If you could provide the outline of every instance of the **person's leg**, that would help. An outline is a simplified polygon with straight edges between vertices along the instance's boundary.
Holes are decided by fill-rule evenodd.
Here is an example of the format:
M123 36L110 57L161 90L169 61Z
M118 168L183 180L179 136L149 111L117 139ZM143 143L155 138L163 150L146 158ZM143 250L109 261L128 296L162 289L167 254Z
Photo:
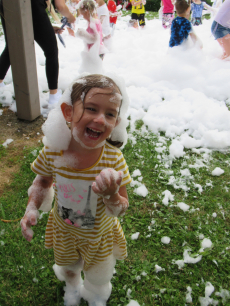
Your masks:
M65 293L64 298L64 302L66 306L79 305L81 297L80 292L81 287L83 282L81 277L81 273L83 266L83 261L81 260L75 264L67 266L58 266L56 263L53 267L55 274L60 281L65 281L66 283L66 287L64 287Z
M144 26L145 28L145 14L141 14L137 17L139 17L139 24L143 30Z
M109 255L105 261L95 265L91 267L86 271L84 271L85 278L84 279L84 286L82 286L81 295L89 304L89 306L105 306L107 301L110 296L112 290L112 286L110 282L111 278L113 277L113 273L116 262L116 260L113 254Z
M166 19L166 15L164 12L162 15L162 24L163 28L167 29L165 28L167 28L166 23L167 22Z
M0 11L1 21L5 38L6 45L5 48L2 53L0 57L0 85L1 83L0 87L3 87L4 85L3 81L8 70L10 66L10 62L8 46L6 34L5 23L3 7L3 0L1 0L0 3Z
M224 59L230 56L230 34L225 35L224 37L217 39L218 42L222 48L224 52L223 57L222 55L222 59Z
M58 77L59 66L58 59L58 51L57 42L54 31L44 7L44 1L38 0L31 0L32 14L33 21L34 37L35 40L42 49L46 58L46 73L48 85L51 94L57 93Z

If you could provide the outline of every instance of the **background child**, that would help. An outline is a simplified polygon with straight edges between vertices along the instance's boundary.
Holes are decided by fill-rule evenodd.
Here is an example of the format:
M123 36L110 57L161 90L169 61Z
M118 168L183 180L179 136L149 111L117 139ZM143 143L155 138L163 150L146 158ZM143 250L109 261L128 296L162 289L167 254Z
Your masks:
M109 20L109 11L105 2L103 1L105 0L96 0L96 1L98 5L97 10L97 14L102 26L103 40L104 43L107 48L110 49L111 30Z
M83 73L83 72L96 73L102 73L103 71L101 58L103 60L106 49L104 46L103 41L102 27L100 21L97 17L96 6L96 2L93 0L81 0L78 5L79 5L79 9L80 13L83 17L88 22L88 26L86 30L79 27L76 36L84 40L86 48L81 54L82 58L82 62L78 72Z
M217 13L214 19L211 29L213 35L223 49L223 54L221 58L224 59L228 58L230 55L230 21L230 0L225 0L224 2Z
M128 207L128 200L126 185L131 181L128 169L121 151L111 144L111 138L121 144L126 134L126 124L124 124L124 113L128 106L128 100L126 95L111 78L100 75L88 75L77 80L70 88L66 90L57 107L51 111L43 128L45 135L44 143L48 143L49 147L45 146L31 167L37 175L29 191L29 199L27 209L21 222L22 234L29 242L34 234L30 226L36 225L39 215L38 211L49 196L49 190L54 182L55 200L54 208L50 213L46 230L45 247L54 249L55 264L53 268L58 278L66 283L64 301L66 306L79 305L81 296L88 301L90 306L105 305L111 293L111 281L116 259L123 260L127 255L125 237L117 217L123 214ZM82 285L81 274L82 268L84 272L84 285ZM71 130L67 127L66 122L70 122ZM58 137L56 134L59 129Z
M118 16L121 15L121 12L118 11L118 6L117 8L116 3L114 0L109 0L107 4L108 10L109 10L110 20L110 27L112 28L111 35L113 36L117 19ZM120 9L121 7L121 6L119 7Z
M92 47L95 42L99 39L100 43L100 47L103 46L102 39L103 38L102 33L102 29L101 24L98 18L97 19L96 6L96 2L93 0L83 0L79 2L79 9L80 13L83 17L88 22L88 26L86 30L79 28L76 34L76 36L81 38L87 43L88 51ZM99 49L99 54L102 55L102 54Z
M138 20L139 20L139 24L143 29L145 25L145 9L144 5L146 4L146 0L130 0L130 1L132 5L131 15L131 19Z
M189 20L191 7L190 6L190 2L188 2L184 0L177 0L175 4L177 15L177 16L173 21L171 27L171 35L169 43L169 46L172 47L180 45L188 39L189 34L191 38L194 43L195 43L199 41L200 42L198 38L192 29L192 26Z
M212 11L213 9L213 8L200 0L193 0L193 2L191 4L192 17L191 21L192 25L196 26L200 26L198 25L202 24L202 13L204 8L205 8Z
M173 1L169 0L162 0L161 3L162 8L163 6L162 13L162 26L166 29L171 27L172 21L174 17L174 0Z

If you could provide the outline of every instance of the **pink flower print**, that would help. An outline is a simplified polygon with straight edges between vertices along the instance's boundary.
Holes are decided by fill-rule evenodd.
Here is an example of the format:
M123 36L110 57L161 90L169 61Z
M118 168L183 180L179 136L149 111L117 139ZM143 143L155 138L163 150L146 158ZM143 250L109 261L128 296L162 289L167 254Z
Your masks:
M72 222L68 219L63 220L67 223L67 224L72 225Z
M82 199L84 198L80 195L78 195L80 199Z
M80 227L81 226L76 223L74 223L75 228L76 227Z
M79 211L78 209L77 214L80 215L84 216L85 214L86 213L81 213L80 209Z

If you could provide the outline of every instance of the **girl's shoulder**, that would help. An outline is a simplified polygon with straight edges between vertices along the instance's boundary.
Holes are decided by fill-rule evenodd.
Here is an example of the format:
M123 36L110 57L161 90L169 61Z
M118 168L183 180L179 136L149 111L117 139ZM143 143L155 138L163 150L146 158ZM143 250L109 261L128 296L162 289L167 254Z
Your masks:
M114 146L108 142L106 141L104 148L104 151L107 151L114 152L114 153L119 155L122 154L120 149Z

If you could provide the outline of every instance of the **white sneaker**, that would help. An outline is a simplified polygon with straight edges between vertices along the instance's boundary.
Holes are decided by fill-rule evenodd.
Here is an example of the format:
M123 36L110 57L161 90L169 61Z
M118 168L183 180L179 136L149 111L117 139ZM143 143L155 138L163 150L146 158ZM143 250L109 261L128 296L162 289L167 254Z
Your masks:
M62 95L62 92L59 88L56 94L49 94L49 102L48 100L49 105L53 105L57 103L58 103L59 100Z

